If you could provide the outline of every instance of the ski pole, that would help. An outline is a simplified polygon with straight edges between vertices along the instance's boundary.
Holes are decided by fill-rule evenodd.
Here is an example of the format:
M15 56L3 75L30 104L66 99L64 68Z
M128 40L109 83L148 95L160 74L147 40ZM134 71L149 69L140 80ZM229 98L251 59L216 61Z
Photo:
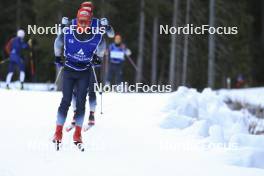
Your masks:
M103 99L102 90L99 90L99 91L100 96L101 100L100 104L101 102L100 106L102 106L100 108L101 112L99 113L103 114L103 102L102 104ZM99 87L99 85L96 73L95 72L94 66L92 66L92 70L94 75L95 81L98 87Z
M129 61L136 71L138 71L138 68L134 62L131 58L132 57L127 57Z
M5 63L9 61L10 59L9 58L1 61L0 60L0 65Z
M59 72L58 73L55 81L55 85L57 85L62 72L64 68L65 67L61 67L60 69L59 67Z
M127 57L129 61L133 67L137 72L139 71L138 68L135 63L132 59L132 58L128 56L129 57ZM146 78L142 75L143 80L147 81L146 80Z

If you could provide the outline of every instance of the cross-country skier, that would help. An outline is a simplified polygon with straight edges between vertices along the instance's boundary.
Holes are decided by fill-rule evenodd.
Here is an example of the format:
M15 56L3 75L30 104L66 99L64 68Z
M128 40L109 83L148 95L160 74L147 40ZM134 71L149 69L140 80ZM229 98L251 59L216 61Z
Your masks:
M93 73L91 73L90 77L89 90L88 88L89 95L88 93L89 99L90 113L89 117L88 126L94 125L95 124L95 120L94 115L96 107L96 94L94 88L95 78ZM114 36L114 31L112 27L109 24L108 20L105 18L101 18L100 21L100 26L101 26L105 27L106 31L106 35L110 38L113 38ZM83 2L80 7L92 13L94 8L92 3L88 1L89 2ZM75 112L76 106L76 101L75 103L76 97L74 92L73 97L73 108ZM74 116L71 125L66 129L69 130L75 126L75 122L74 118L75 118ZM98 65L101 63L97 63Z
M90 112L89 117L88 126L91 126L95 124L95 117L94 117L96 106L96 94L94 88L95 78L93 73L91 73L90 76L90 80L88 92L89 100ZM106 31L106 35L110 38L113 38L114 36L114 31L112 27L109 24L108 20L105 18L101 18L100 21L100 27L105 27ZM75 93L73 93L72 106L73 104L74 114L73 120L72 123L65 129L68 131L75 127L75 123L76 105L76 98ZM62 47L63 45L61 41L63 40L61 39L56 39L55 42L54 46L55 52L55 56L60 57L60 56L61 55L56 53L61 53ZM94 8L92 3L88 1L89 2L84 2L81 4L81 8L88 11L88 12L93 14L93 10ZM68 24L68 19L69 18L65 17L62 20L62 24L67 26ZM76 19L73 19L73 24L76 24ZM97 63L98 65L101 63Z
M91 17L93 14L82 8L78 10L76 19L72 20L71 24L73 25L77 24L77 27L69 28L65 28L65 29L56 40L60 40L60 43L63 43L64 47L64 54L65 60L63 74L63 86L62 90L63 94L63 97L58 110L57 117L56 129L53 141L57 144L57 148L61 142L62 138L63 126L65 122L67 115L68 110L72 100L72 94L75 88L76 98L76 113L75 118L76 124L75 131L73 136L73 140L75 144L79 147L82 142L81 134L82 128L85 112L85 106L87 91L90 81L91 69L91 65L99 63L104 53L105 47L104 41L101 33L92 34L91 28L100 28L100 20ZM61 58L62 57L58 57L59 51L54 52L57 54L56 61L57 65L63 65ZM87 28L89 33L81 32L86 30Z
M12 39L10 46L10 51L9 56L10 60L8 68L8 73L6 79L6 88L9 89L10 87L10 85L14 71L14 70L16 66L19 68L20 74L20 78L19 78L21 85L21 89L23 89L23 85L25 77L25 67L24 62L21 56L21 53L23 49L25 49L30 48L32 44L30 39L28 42L29 43L24 42L25 33L24 30L21 29L17 31L17 35L16 37Z
M107 74L107 79L106 83L108 86L111 82L113 77L115 77L115 83L116 85L120 85L123 80L122 75L123 64L127 55L128 58L131 54L130 48L129 50L123 42L122 44L122 38L120 34L116 34L114 39L114 43L111 43L108 49L109 51L109 63L110 61L108 76Z

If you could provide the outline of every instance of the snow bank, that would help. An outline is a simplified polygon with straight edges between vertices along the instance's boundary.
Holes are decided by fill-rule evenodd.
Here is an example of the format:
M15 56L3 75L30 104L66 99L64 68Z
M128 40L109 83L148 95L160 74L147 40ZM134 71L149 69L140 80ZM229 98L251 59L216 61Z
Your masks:
M202 137L204 138L208 145L213 143L224 144L223 146L232 146L236 144L236 150L238 154L228 159L228 162L238 165L252 167L259 167L264 168L263 160L258 156L264 154L264 137L260 136L250 135L248 131L249 128L248 117L243 111L233 111L228 107L224 101L226 97L218 94L210 89L205 89L200 93L193 89L189 89L185 87L179 87L178 91L172 94L167 104L164 108L164 110L167 114L165 120L160 124L161 128L169 129L170 128L176 128L183 129L182 132L184 134ZM237 158L245 147L251 147L247 154L243 154L243 158L240 163Z
M222 89L217 92L217 93L222 96L229 99L243 103L248 103L254 105L258 105L263 107L264 105L264 88L248 88L246 89L230 89L232 90Z
M185 87L179 87L178 91L172 94L172 95L164 109L168 115L166 119L161 123L161 128L185 128L189 127L191 129L185 129L188 131L196 132L196 134L206 137L211 134L217 138L216 141L220 140L219 139L219 133L217 136L215 132L220 133L221 128L222 137L224 141L228 141L233 134L240 133L247 133L247 124L244 120L244 115L242 112L230 110L224 101L224 97L218 95L210 89L205 89L201 94L194 89L189 89Z
M226 163L239 166L247 167L264 168L264 164L263 160L264 156L264 152L263 149L261 149L253 147L240 147L235 150L232 150L232 152L229 152L226 157Z
M165 121L161 123L161 127L163 128L167 128L167 129L176 127L182 129L187 127L193 124L194 120L193 118L187 116L181 115L176 116L172 113L167 116L168 117L164 120Z
M232 136L230 140L230 143L235 143L239 146L248 147L252 147L257 148L264 149L264 136L260 135L256 135L242 134L236 134Z

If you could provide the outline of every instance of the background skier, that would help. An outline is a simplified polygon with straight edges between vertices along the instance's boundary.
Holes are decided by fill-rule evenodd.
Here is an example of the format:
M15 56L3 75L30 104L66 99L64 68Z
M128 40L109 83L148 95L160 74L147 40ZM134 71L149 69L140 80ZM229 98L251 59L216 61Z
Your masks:
M8 73L6 77L6 88L9 89L13 74L16 66L18 67L20 72L19 79L19 80L21 84L21 89L23 89L23 85L25 77L25 65L23 59L21 55L22 50L25 49L29 48L32 46L32 42L31 38L28 42L29 43L24 42L25 33L24 30L21 29L17 31L17 36L14 38L10 40L10 50L9 57L10 59L8 69Z
M131 53L130 49L126 48L126 45L122 42L122 38L120 34L117 34L114 39L114 43L111 43L109 46L109 72L108 72L106 84L110 84L112 80L113 76L115 79L115 84L118 85L123 81L122 75L123 71L123 64L125 60L126 55L127 56L129 57L131 54Z

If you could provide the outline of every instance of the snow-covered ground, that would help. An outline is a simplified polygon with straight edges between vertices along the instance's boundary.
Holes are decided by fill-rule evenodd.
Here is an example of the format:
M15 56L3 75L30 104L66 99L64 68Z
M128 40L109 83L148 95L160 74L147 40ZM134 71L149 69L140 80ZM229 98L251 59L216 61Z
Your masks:
M25 83L24 86L24 90L43 91L48 91L55 88L55 85L52 83ZM20 89L21 85L19 81L15 81L11 83L10 86L11 89ZM6 83L2 81L0 81L0 88L6 88Z
M249 88L241 89L225 90L227 89L219 90L218 93L222 96L224 96L229 98L234 101L238 101L244 103L248 103L250 104L264 107L264 88L262 87L260 88Z
M101 175L130 176L148 175L159 176L164 175L168 176L183 175L224 176L228 175L237 176L264 176L264 148L263 136L255 136L247 134L241 113L229 110L222 100L222 96L217 95L209 90L205 90L202 94L192 89L180 88L177 92L168 94L124 94L112 93L104 94L104 115L96 114L96 126L89 131L83 134L86 151L83 153L75 149L72 143L72 132L68 133L64 132L64 143L62 151L56 152L51 142L55 127L56 113L61 96L60 92L45 92L10 90L0 89L0 137L1 141L0 150L0 176L29 176L37 175L41 176L56 175L70 176L75 175ZM71 120L72 114L70 110L67 123Z

